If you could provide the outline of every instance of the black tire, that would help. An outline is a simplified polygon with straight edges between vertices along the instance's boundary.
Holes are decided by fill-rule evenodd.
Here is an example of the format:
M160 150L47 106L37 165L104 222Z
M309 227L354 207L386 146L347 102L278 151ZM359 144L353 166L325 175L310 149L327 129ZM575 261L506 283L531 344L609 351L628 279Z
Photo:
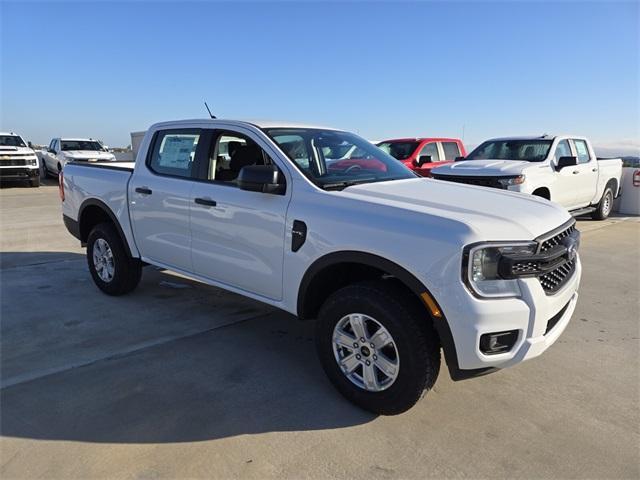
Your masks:
M46 164L43 160L43 178L47 179L48 178L51 176L46 166Z
M322 306L316 324L315 340L317 350L323 369L338 391L354 404L370 412L383 415L396 415L408 410L435 384L440 368L440 347L438 338L426 310L421 309L402 291L391 281L362 282L345 287L332 294ZM393 338L399 359L399 369L394 382L387 388L381 391L370 391L353 383L340 368L334 354L333 345L333 334L336 324L346 316L354 313L358 313L370 316L387 329Z
M29 179L29 183L30 187L39 187L40 185L40 179L41 178L37 177L30 180Z
M595 211L591 215L594 220L603 220L607 218L610 214L613 208L613 204L614 198L613 188L609 185L607 185L604 191L601 199L597 206Z
M131 258L127 253L122 240L114 225L110 223L102 223L95 226L91 231L87 240L87 261L91 275L96 285L106 294L116 296L128 293L135 289L140 280L142 271L142 263L137 259ZM98 240L103 240L108 246L111 252L113 271L112 279L104 280L98 272L93 256L94 249Z

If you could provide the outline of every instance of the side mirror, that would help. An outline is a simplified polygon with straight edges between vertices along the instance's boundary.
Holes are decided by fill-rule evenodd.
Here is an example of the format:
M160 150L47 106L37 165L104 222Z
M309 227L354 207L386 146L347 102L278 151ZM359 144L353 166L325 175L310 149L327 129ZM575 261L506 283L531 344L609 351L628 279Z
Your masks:
M284 177L275 165L250 165L241 168L237 178L237 184L241 190L244 190L257 192L275 194L284 194L286 187Z
M414 165L417 167L421 167L423 164L432 162L432 158L431 155L420 155L417 160L414 160Z
M33 146L31 141L28 141L27 144L28 147L32 149L33 149Z
M562 156L564 157L560 157L557 163L557 167L556 168L558 171L565 167L578 165L577 164L577 157L573 156Z
M50 148L48 148L47 151L52 154L57 154L57 153L54 149Z
M456 157L455 157L454 161L464 161L465 159L465 157L463 156L458 156Z

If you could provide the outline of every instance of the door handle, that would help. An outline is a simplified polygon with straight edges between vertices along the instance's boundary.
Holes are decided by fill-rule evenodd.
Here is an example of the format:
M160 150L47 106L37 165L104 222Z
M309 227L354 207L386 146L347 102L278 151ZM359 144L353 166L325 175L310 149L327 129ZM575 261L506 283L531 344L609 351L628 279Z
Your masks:
M205 206L216 206L217 202L213 200L206 198L195 198L194 201L197 204Z
M597 172L597 168L592 168L592 172Z
M575 174L579 174L580 172L577 170L575 170L572 172L575 176Z
M135 190L136 193L138 193L146 195L150 195L152 194L152 190L146 187L136 187Z

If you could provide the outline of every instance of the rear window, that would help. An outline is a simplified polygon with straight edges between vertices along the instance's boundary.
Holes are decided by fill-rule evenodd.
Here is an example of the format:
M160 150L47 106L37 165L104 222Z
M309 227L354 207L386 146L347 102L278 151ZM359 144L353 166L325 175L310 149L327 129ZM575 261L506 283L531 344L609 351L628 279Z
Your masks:
M442 142L442 144L445 156L445 160L449 161L453 161L456 157L460 156L460 150L458 144L455 142Z
M419 142L415 141L408 141L404 142L383 142L378 144L378 147L382 149L386 153L399 160L405 160L411 156L419 145Z

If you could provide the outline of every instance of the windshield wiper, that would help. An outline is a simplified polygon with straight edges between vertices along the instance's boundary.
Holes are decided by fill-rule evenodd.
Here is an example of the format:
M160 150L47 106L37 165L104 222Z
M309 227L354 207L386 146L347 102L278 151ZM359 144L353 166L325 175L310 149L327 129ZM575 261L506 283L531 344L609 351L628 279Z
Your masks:
M369 178L360 179L354 180L347 180L339 182L329 183L323 184L322 188L326 190L341 190L350 186L356 185L364 183L368 183L373 182L377 180L374 176Z

